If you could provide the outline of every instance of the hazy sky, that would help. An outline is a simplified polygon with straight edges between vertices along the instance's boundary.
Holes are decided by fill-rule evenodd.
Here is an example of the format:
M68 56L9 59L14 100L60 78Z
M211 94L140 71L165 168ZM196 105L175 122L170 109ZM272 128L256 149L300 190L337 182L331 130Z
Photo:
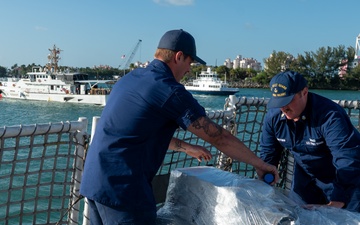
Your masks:
M189 32L195 37L198 55L210 65L222 65L226 58L234 59L238 55L247 58L256 58L263 66L263 59L268 57L273 51L282 51L295 55L316 50L321 47L336 47L340 45L356 47L356 38L360 33L360 0L235 0L63 0L59 1L33 0L0 0L0 66L9 67L15 64L26 65L33 63L43 65L47 64L47 55L54 44L62 50L60 66L89 67L101 65L109 65L116 68L128 59L121 59L122 55L129 56L140 38L142 42L132 61L151 61L159 40L166 31L181 28Z

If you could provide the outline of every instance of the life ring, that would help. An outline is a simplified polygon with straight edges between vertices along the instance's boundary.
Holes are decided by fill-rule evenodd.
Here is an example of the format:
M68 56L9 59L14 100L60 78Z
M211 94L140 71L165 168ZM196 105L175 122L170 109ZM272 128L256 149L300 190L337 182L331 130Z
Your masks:
M38 79L38 82L41 82L41 79Z

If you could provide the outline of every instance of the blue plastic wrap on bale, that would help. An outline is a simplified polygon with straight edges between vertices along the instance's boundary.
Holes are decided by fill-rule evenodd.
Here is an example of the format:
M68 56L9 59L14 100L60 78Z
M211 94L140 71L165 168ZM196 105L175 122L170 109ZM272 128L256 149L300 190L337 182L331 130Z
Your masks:
M158 224L163 225L190 225L194 224L201 225L236 225L240 224L245 225L262 225L269 224L273 225L324 224L339 224L358 225L360 220L360 214L351 212L345 210L322 206L317 207L311 210L303 208L299 201L291 200L282 189L275 188L259 180L247 178L211 167L191 167L189 168L181 168L172 171L166 199L164 206L158 212Z

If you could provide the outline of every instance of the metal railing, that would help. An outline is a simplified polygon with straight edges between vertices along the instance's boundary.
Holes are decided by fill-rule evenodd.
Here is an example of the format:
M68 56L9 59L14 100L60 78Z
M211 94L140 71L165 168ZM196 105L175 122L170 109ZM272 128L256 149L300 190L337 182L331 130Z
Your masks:
M0 128L0 224L8 225L19 224L78 224L80 214L79 189L87 140L87 118L80 118L79 121L44 124L24 125L6 127ZM66 218L67 209L71 206L72 209Z
M81 200L78 192L88 143L91 136L87 132L87 118L79 118L78 121L45 124L23 125L0 128L0 224L89 224L88 211L86 200ZM247 146L257 154L259 154L259 145L262 125L266 111L267 99L251 98L230 96L225 99L224 110L207 112L208 116L218 124L222 126L240 139ZM187 131L178 129L173 136L191 143L204 146L212 153L213 159L208 162L200 162L182 152L168 151L164 161L153 182L155 196L160 207L165 200L169 176L173 169L178 168L197 166L212 166L248 177L255 177L255 171L253 167L247 164L233 160L222 153L213 146ZM293 158L284 150L283 160L279 168L281 180L278 186L285 189L291 186ZM346 110L354 125L359 129L360 122L359 101L335 101ZM99 117L94 117L92 124L92 135Z

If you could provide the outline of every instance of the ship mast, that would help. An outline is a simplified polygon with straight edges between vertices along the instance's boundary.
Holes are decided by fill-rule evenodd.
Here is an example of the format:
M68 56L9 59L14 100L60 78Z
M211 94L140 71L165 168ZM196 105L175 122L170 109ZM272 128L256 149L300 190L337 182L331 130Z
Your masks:
M60 59L59 55L62 50L56 47L56 45L54 45L52 49L49 49L50 53L48 56L48 60L49 60L46 66L46 67L48 71L56 73L58 70L58 62Z

